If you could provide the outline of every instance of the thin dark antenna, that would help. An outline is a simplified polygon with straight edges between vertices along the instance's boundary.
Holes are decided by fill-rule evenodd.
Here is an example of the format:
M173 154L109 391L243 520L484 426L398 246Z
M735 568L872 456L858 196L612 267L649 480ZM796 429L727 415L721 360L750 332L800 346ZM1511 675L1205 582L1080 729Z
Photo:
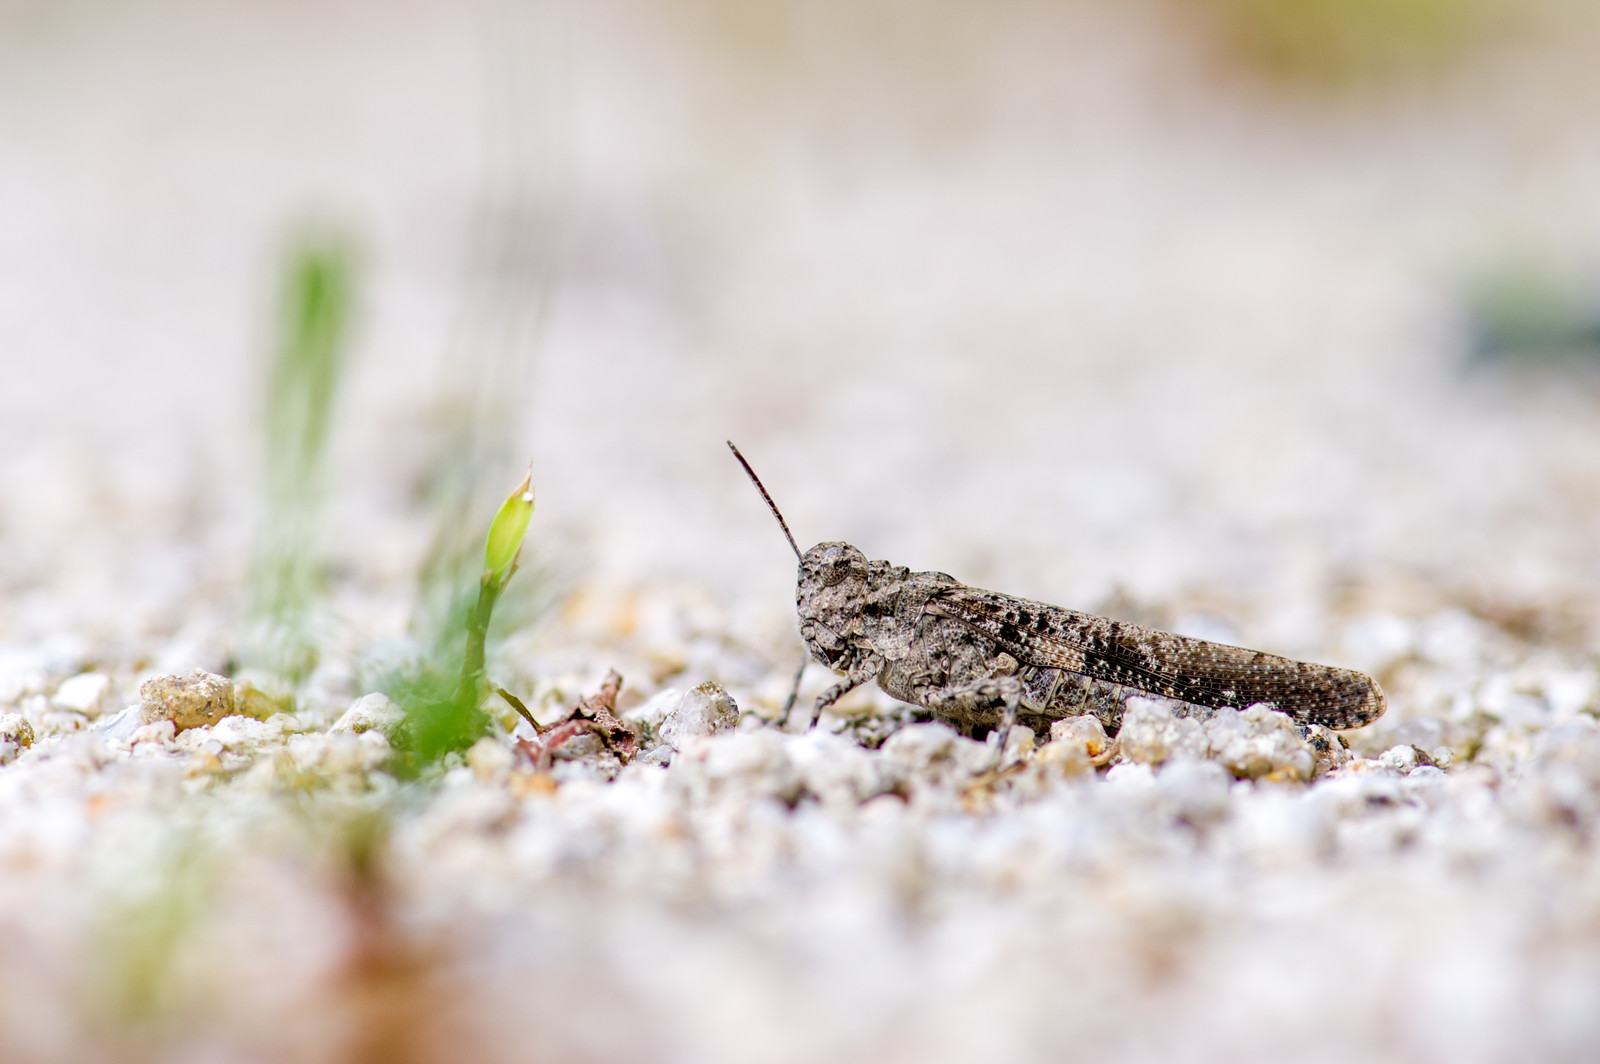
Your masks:
M728 446L764 499L777 520L797 557L803 559L803 554L798 547L783 517L769 494L748 462L732 442L727 440Z

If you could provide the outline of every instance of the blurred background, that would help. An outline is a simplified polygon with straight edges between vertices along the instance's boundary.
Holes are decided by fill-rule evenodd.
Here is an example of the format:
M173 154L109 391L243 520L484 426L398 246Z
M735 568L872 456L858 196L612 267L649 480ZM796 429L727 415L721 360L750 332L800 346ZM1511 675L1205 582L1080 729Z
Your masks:
M1600 6L1580 0L129 0L0 0L0 762L0 1054L8 1060L305 1059L1016 1060L1595 1060L1600 701ZM902 732L901 755L758 726L782 704L799 654L790 550L722 442L737 440L805 545L827 539L994 589L1375 673L1390 712L1348 738L1359 760L1315 787L1238 781L1221 766L1127 764L991 807L934 728ZM615 667L628 678L616 709L679 706L677 691L723 682L751 724L658 770L635 762L618 779L522 769L502 728L418 787L396 784L387 740L343 722L392 667L436 651L479 566L487 521L531 461L538 499L524 567L497 610L489 673L550 721ZM256 716L112 745L146 675L202 667L230 675ZM838 706L842 719L887 699L865 687Z
M1343 618L1463 606L1549 640L1591 643L1600 557L1599 301L1600 141L1592 134L1600 23L1589 5L1551 0L1003 0L987 3L478 0L474 2L4 0L0 24L0 638L94 659L108 640L226 638L272 507L269 412L284 277L304 233L333 234L348 310L327 407L315 544L341 607L378 632L414 624L420 575L460 552L533 457L541 585L568 630L627 636L655 608L792 641L792 561L721 441L739 441L805 543L840 537L897 562L1025 595L1363 664L1377 653Z

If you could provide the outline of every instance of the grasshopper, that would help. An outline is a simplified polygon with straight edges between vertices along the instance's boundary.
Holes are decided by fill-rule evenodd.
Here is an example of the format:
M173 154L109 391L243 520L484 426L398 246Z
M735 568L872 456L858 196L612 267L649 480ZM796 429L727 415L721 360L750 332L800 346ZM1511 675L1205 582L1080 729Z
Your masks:
M1003 752L1008 731L1018 721L1046 731L1051 720L1091 712L1115 735L1127 697L1155 695L1200 707L1238 707L1265 702L1300 724L1340 729L1362 726L1383 714L1387 704L1380 686L1367 674L1178 635L1073 610L968 586L941 572L914 572L886 561L871 561L858 549L844 542L822 542L802 553L774 501L732 441L729 446L774 515L800 563L795 605L808 655L844 677L817 698L809 722L851 690L873 679L892 698L917 706L974 737L991 736ZM780 722L785 724L796 697L792 693ZM795 676L796 694L805 665Z

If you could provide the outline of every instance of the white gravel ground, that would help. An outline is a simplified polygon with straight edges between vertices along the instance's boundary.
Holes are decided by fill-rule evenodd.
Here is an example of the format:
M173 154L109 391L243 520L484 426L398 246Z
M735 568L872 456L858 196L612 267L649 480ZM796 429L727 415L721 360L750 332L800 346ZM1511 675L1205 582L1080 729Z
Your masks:
M885 51L872 22L796 22L769 41L716 5L629 5L325 5L158 5L11 21L0 53L0 420L0 1060L1338 1061L1590 1061L1600 1048L1600 392L1582 367L1462 370L1461 279L1482 260L1517 252L1580 265L1600 242L1591 26L1493 52L1456 79L1354 99L1275 94L1209 57L1151 4L1029 7ZM1261 722L1228 717L1202 736L1145 705L1121 745L1097 753L1071 736L1015 744L1023 768L996 780L984 749L930 724L896 732L896 704L864 689L804 736L770 727L798 658L788 550L720 441L737 438L806 542L828 538L986 587L1373 672L1391 709L1331 760ZM497 647L490 671L548 721L617 669L628 679L618 708L647 730L641 759L558 758L545 774L518 759L508 727L420 786L386 773L392 714L372 677L403 646L415 570L436 517L415 501L468 347L516 332L531 305L543 308L527 374L506 387L509 450L533 454L539 500L527 573L561 603ZM323 661L290 702L235 687L235 715L187 729L136 707L151 675L226 670L238 646L251 527L263 249L308 203L350 220L368 240L366 319L331 456L330 593L316 617ZM540 267L483 277L471 221L528 195L539 205L527 232L555 248ZM712 736L665 715L707 680L725 686L743 719ZM498 49L526 39L564 58L523 85Z

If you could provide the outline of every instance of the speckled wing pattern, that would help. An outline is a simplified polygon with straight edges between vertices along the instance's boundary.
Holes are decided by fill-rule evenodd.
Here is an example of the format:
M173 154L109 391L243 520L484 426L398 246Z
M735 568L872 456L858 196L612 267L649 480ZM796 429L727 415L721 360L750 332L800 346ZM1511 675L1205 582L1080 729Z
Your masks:
M1385 695L1374 680L1361 672L1293 660L1257 651L1187 637L971 587L943 587L931 597L926 608L964 623L993 639L1023 666L1056 668L1202 706L1242 708L1255 703L1271 703L1298 722L1338 729L1362 726L1384 713Z

